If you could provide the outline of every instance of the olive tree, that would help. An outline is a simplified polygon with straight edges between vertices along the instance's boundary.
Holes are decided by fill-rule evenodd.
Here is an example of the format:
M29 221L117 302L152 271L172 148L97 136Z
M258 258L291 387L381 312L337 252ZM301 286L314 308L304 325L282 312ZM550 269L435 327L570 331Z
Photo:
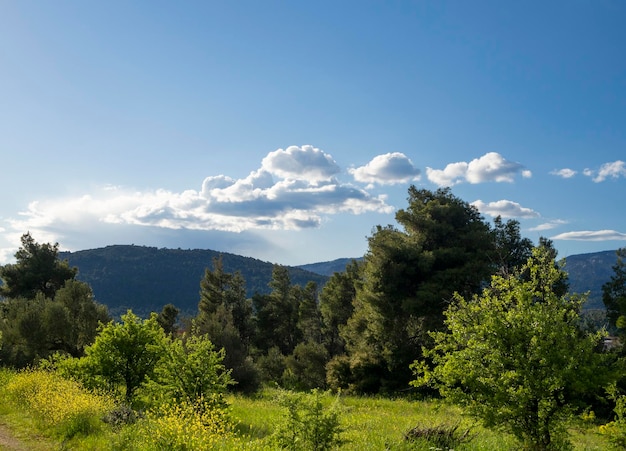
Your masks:
M102 378L111 387L115 387L120 383L124 388L125 401L130 404L134 400L136 391L154 375L157 367L166 354L167 344L165 333L157 320L157 315L153 314L150 318L143 320L129 310L126 314L121 316L122 322L103 325L93 344L85 349L84 368L93 374L89 376Z
M601 338L601 333L590 334L582 332L579 326L579 312L584 299L578 296L558 295L554 291L562 277L562 271L555 265L554 256L547 247L537 247L520 272L506 276L493 276L491 286L469 300L457 294L445 314L446 331L432 333L436 345L430 350L424 350L427 360L417 361L412 366L417 376L413 384L417 386L429 385L439 389L443 396L464 406L470 414L480 419L488 427L498 427L512 433L528 448L540 450L552 449L567 441L563 433L562 421L572 410L578 396L604 382L608 374L599 360L604 357L594 351Z

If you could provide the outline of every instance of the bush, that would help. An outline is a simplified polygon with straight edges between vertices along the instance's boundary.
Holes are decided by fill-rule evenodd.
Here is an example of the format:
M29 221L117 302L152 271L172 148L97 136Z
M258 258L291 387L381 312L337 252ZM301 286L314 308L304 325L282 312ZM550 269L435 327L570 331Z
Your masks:
M100 419L107 412L113 408L113 401L107 397L88 392L75 381L65 379L54 373L40 370L33 370L20 372L9 381L5 388L7 397L17 405L33 414L43 428L50 428L63 439L68 439L80 434L87 435L100 430L102 426Z
M325 388L326 384L326 371L325 366L328 360L328 353L323 345L313 342L299 343L295 348L293 354L289 356L285 359L286 369L282 377L283 385L287 388L299 390L309 390L317 388Z
M404 437L406 441L415 442L413 441L423 440L436 447L436 449L447 449L451 450L463 443L469 442L473 438L470 434L470 430L468 429L462 432L458 431L459 423L453 426L445 425L441 425L430 427L417 426L406 432Z
M273 347L268 350L267 354L257 358L257 365L261 373L261 382L278 384L286 368L285 360L286 358L281 352L278 347Z
M615 420L604 425L600 426L600 433L608 436L610 443L619 449L626 449L626 396L619 393L617 388L615 385L611 385L607 390L609 399L613 400L615 404L614 410L615 414Z
M340 436L342 431L339 416L338 397L329 408L325 408L322 401L322 394L317 390L312 390L310 394L285 392L279 402L286 410L286 416L283 422L277 429L274 435L274 442L279 448L297 451L316 450L314 451L328 450L341 445L343 441Z
M157 450L185 451L187 450L202 451L215 449L228 438L231 443L234 439L226 410L218 408L212 405L203 405L201 399L197 402L183 401L179 403L164 404L147 412L145 419L141 420L131 427L124 430L118 439L117 449L131 449L139 451L144 450L148 451Z

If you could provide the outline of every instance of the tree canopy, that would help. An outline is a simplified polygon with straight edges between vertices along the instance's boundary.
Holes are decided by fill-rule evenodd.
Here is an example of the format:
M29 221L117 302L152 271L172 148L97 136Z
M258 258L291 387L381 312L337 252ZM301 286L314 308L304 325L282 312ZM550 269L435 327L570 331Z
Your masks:
M418 376L413 385L420 386L428 385L438 388L443 396L466 407L467 412L479 418L488 427L504 427L528 447L539 450L550 449L558 443L562 418L572 410L576 395L580 395L607 382L608 373L602 364L602 356L594 351L601 339L601 333L590 334L581 332L579 313L584 298L579 296L558 295L554 289L562 278L562 270L556 267L553 254L547 246L537 247L522 269L506 276L494 276L489 287L485 288L480 296L469 298L456 294L453 302L445 313L446 331L432 332L435 344L433 348L424 350L426 358L415 362L413 368Z
M485 223L476 208L451 194L450 189L440 189L435 192L413 187L409 189L408 208L398 211L396 218L402 229L378 226L369 240L369 248L365 258L362 275L363 280L356 293L353 313L342 332L350 358L350 364L355 376L355 388L360 391L392 390L406 387L410 379L409 364L420 356L420 347L428 340L427 331L440 328L443 322L443 312L455 291L472 296L491 275L493 268L490 256L495 246L489 225Z
M0 266L0 278L3 283L0 287L0 295L9 298L17 298L34 299L38 292L49 298L53 298L57 290L63 286L66 280L75 279L77 268L71 268L67 262L58 259L58 243L53 245L49 243L40 244L35 241L29 232L21 237L21 246L15 255L17 263Z

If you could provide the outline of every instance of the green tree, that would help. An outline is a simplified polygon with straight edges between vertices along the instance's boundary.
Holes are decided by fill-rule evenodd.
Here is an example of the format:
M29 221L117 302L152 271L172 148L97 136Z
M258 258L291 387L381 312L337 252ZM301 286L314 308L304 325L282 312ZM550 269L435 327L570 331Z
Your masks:
M233 388L238 391L247 392L254 392L259 386L259 376L258 371L249 354L249 347L242 339L239 331L235 326L232 311L222 304L209 316L204 318L204 321L199 326L194 323L192 327L192 334L198 336L205 336L214 344L216 348L224 350L225 354L223 361L224 366L231 372L232 377L236 382Z
M442 328L444 312L455 291L470 296L478 291L494 269L490 257L494 247L493 237L488 224L484 222L476 208L452 195L448 188L435 191L419 190L412 186L409 190L409 207L397 212L396 219L403 229L378 226L369 240L369 247L363 268L363 282L356 294L353 314L341 334L349 353L351 367L355 375L355 389L364 391L393 390L406 387L411 379L409 364L419 357L421 346L429 341L427 331Z
M492 258L496 269L494 273L505 276L511 274L517 269L523 265L532 254L533 244L531 240L527 238L523 238L521 235L519 222L515 220L510 220L503 222L501 216L497 216L494 220L493 235L494 235L495 247Z
M5 334L7 345L0 353L3 364L18 367L32 365L58 351L76 357L82 356L86 346L93 343L100 323L109 321L107 308L95 301L90 286L77 280L70 279L57 291L54 300L47 299L40 291L33 299L9 299L1 303L2 310L0 328Z
M63 313L59 313L60 317L59 323L66 323L64 338L60 341L58 346L52 347L51 351L59 350L67 352L74 357L82 356L86 347L94 342L100 324L109 322L110 318L106 306L95 301L91 287L87 283L70 279L56 292L53 302L47 305L58 305L62 307ZM48 329L54 325L48 320Z
M0 295L9 298L17 298L34 299L37 293L41 293L48 298L53 298L57 290L63 286L66 280L75 279L77 268L70 268L66 261L60 261L58 257L58 243L52 245L48 243L39 245L28 232L21 237L21 246L15 255L16 264L8 264L0 267L0 278L3 283L0 287Z
M206 335L202 336L191 336L174 339L165 347L164 357L156 368L153 388L167 399L174 399L178 401L186 401L193 405L200 402L202 406L225 407L224 395L229 385L233 384L230 373L223 364L225 353L223 349L217 351L214 345Z
M491 286L471 299L456 295L454 301L445 312L447 331L432 332L435 345L431 350L424 350L426 357L432 360L433 368L424 360L415 362L413 368L418 377L413 385L419 386L430 385L439 389L443 396L464 406L467 412L482 420L486 427L501 427L512 433L529 449L543 450L557 448L566 440L563 434L563 420L572 410L579 396L607 382L608 373L602 363L603 356L594 352L601 339L601 333L591 334L581 332L579 314L584 298L579 296L560 296L552 290L562 276L562 271L555 266L554 257L549 248L541 246L533 250L532 256L520 272L506 276L493 276Z
M85 350L86 367L96 376L103 378L110 388L116 388L118 384L122 384L124 388L124 399L130 405L135 398L136 391L150 378L154 376L156 368L165 355L166 347L166 339L164 331L158 323L155 313L149 319L143 320L129 311L121 317L122 322L103 325L94 343Z
M206 267L204 276L200 283L200 301L198 306L200 315L209 315L215 311L219 305L224 305L228 304L227 297L229 296L230 284L232 278L232 274L225 272L221 256L213 259L213 271Z
M33 299L15 298L6 300L0 304L2 311L2 319L0 323L0 329L3 334L4 345L0 352L0 358L3 365L20 368L31 365L49 354L49 349L47 339L47 332L44 325L42 313L47 301L42 293Z
M314 282L308 282L306 286L302 289L299 287L294 287L294 292L297 297L296 301L298 305L298 314L297 327L300 332L302 342L308 342L321 343L322 321L317 295L317 284Z
M298 343L292 354L285 359L285 364L286 368L283 374L282 379L283 385L288 388L300 390L308 390L318 388L325 388L326 384L326 372L325 367L328 360L328 353L326 349L322 344L311 341Z
M626 329L626 248L621 248L616 251L617 259L616 264L612 266L613 274L609 281L602 286L602 298L607 310L607 316L612 326L616 326L621 329Z
M176 323L180 310L170 303L165 305L162 310L157 316L157 321L167 335L170 336L175 335L177 331Z
M245 280L239 272L233 274L225 272L221 257L213 260L213 270L206 268L204 276L200 283L200 300L198 306L198 314L193 322L192 333L199 336L206 335L216 348L225 350L224 364L232 373L232 377L237 381L236 390L250 392L258 389L259 379L258 372L250 356L250 345L253 335L252 302L246 299Z
M238 331L243 342L248 345L252 337L253 332L252 313L252 303L246 297L246 282L240 272L229 273L224 270L221 256L213 260L213 269L206 268L204 276L200 283L200 300L198 306L198 315L196 319L196 326L202 334L203 323L211 321L211 317L221 305L231 312L233 325Z
M275 346L279 348L282 354L287 355L291 354L301 339L301 333L298 327L299 311L298 298L297 294L299 290L292 286L288 268L281 265L274 265L271 280L269 284L272 291L269 295L255 295L252 299L256 316L257 331L256 344L258 349L264 352Z
M361 272L359 263L353 259L346 267L345 271L341 272L335 272L321 290L319 298L319 306L322 317L322 333L324 342L330 357L345 354L345 343L340 334L340 328L344 327L354 310L353 303L357 290L361 282Z

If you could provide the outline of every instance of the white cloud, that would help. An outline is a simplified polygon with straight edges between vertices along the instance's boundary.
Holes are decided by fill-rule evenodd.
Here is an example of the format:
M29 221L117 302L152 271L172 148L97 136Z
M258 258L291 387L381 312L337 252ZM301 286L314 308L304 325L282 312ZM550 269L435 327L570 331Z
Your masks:
M398 152L394 152L377 156L364 166L348 169L349 173L352 174L355 180L362 183L388 185L402 183L420 179L420 171L413 164L411 160L402 153Z
M529 208L523 207L518 203L507 200L502 200L486 203L481 200L478 200L472 203L481 213L486 214L492 217L500 216L504 218L530 218L539 217L540 214Z
M597 172L588 168L583 171L584 175L592 177L593 181L597 183L605 181L608 178L613 178L626 177L626 162L619 160L612 162L603 164Z
M529 231L541 231L550 230L560 226L568 223L567 221L561 220L554 220L546 223L541 224L535 227L530 228Z
M464 162L450 163L442 170L438 170L427 167L426 170L428 179L439 186L452 186L462 182L467 179L466 178L468 163Z
M391 213L395 209L386 203L386 196L372 196L368 191L338 182L333 176L340 170L330 155L311 146L293 147L269 153L262 161L261 168L238 180L222 175L205 177L199 190L190 189L178 193L166 190L136 191L118 187L107 186L80 197L39 200L31 203L18 217L6 221L17 237L28 230L37 234L39 240L54 242L59 240L60 235L69 231L94 231L102 227L142 226L173 230L177 229L240 232L248 230L293 230L317 227L329 216L342 213L359 214L370 212Z
M499 153L493 152L489 152L482 156L469 162L462 162L450 163L442 170L427 168L427 176L430 181L440 186L452 186L465 181L474 184L489 182L513 182L516 174L520 173L525 178L531 177L532 173L520 164L506 160Z
M577 171L567 168L562 168L564 169L550 171L550 174L558 176L566 179L574 177L577 173Z
M626 240L626 233L623 233L612 230L600 230L596 231L573 231L559 234L550 238L554 240L564 240L587 241L599 241L622 240Z
M306 145L301 147L295 146L290 146L286 150L280 149L269 153L262 161L261 169L280 178L300 180L306 180L310 183L330 180L334 175L340 172L340 168L333 159L332 156L310 145Z

